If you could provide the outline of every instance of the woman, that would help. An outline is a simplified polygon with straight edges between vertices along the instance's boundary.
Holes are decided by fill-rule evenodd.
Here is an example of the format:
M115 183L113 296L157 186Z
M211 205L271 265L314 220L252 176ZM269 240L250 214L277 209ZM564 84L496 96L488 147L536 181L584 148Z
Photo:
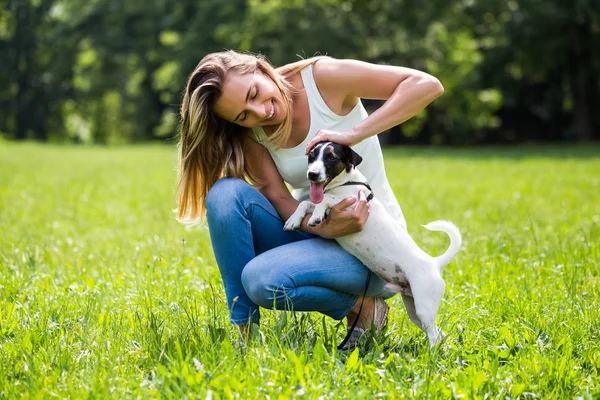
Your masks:
M383 290L385 282L373 276L363 299L368 270L359 261L347 253L331 239L360 231L369 214L369 206L362 193L346 199L333 208L325 221L316 227L308 226L306 217L299 232L285 232L282 228L301 200L308 198L309 182L306 176L307 153L314 144L327 140L349 145L364 159L360 169L370 182L375 194L400 225L407 225L386 178L380 146L376 135L411 118L444 92L438 79L413 69L320 57L304 60L275 69L261 57L229 51L210 54L203 58L189 78L181 107L182 127L179 144L178 191L178 217L180 221L197 222L206 213L213 248L224 284L231 321L244 333L248 324L260 321L259 307L320 312L335 319L347 318L349 325L356 321L358 329L348 345L355 345L359 336L374 324L379 331L383 326L389 308L383 299L392 295ZM359 98L387 100L380 109L368 116Z

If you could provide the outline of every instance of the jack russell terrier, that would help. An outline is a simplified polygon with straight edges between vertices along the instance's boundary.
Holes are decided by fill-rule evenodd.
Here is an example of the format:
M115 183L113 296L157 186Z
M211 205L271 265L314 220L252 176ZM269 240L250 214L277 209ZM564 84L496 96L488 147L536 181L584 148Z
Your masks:
M303 219L307 213L313 213L308 223L313 227L323 221L330 209L344 199L356 193L357 185L370 203L370 214L363 228L360 232L336 238L337 242L347 251L358 259L374 273L387 282L385 289L401 293L409 317L419 328L426 332L431 347L435 346L443 337L443 333L436 326L436 318L441 300L445 291L445 283L441 275L442 269L454 258L461 246L462 239L459 230L453 223L446 221L435 221L423 226L428 230L446 232L450 238L450 246L444 254L435 258L422 251L405 229L391 217L371 189L366 179L355 167L362 162L362 157L347 146L331 142L321 142L313 147L308 156L308 178L311 182L310 193L310 200L302 201L296 210L284 225L284 230L295 230L300 228ZM356 203L349 208L354 209Z

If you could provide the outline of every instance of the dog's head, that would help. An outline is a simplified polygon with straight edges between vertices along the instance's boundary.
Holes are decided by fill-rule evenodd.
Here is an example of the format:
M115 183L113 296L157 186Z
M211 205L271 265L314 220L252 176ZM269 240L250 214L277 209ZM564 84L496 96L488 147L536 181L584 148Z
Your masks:
M308 169L307 176L311 183L310 192L310 198L313 203L317 204L323 201L324 194L324 190L329 182L343 171L348 172L362 162L362 157L354 151L348 146L332 142L320 142L313 147L308 155Z

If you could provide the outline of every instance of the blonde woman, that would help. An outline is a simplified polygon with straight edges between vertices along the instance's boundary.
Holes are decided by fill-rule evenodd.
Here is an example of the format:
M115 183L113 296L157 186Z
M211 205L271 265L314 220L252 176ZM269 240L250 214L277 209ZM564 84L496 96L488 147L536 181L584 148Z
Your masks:
M411 118L444 92L443 87L434 76L413 69L322 57L307 59L275 69L263 57L228 51L206 55L189 77L181 106L182 129L179 143L178 192L178 219L182 221L199 221L206 214L213 250L223 281L231 320L243 333L248 324L260 322L259 307L320 312L337 320L347 318L349 325L356 322L357 328L347 345L353 348L364 331L374 325L378 331L383 327L389 309L383 299L393 295L383 290L385 283L374 275L365 291L368 269L340 247L333 238L360 231L369 215L369 204L361 193L346 199L333 208L325 221L316 227L308 226L306 217L299 232L283 232L284 223L302 200L308 197L310 184L306 176L307 152L318 141L329 140L349 145L364 158L359 168L369 181L375 194L400 225L407 226L402 212L386 178L378 134ZM360 98L387 100L375 113L367 115ZM404 298L406 306L410 307L411 298ZM356 203L352 211L345 209Z

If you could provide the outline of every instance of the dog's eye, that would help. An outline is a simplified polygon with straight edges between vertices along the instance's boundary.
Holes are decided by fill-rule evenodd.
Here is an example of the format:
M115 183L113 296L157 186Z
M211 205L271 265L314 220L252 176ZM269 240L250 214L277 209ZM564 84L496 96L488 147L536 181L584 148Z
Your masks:
M324 157L328 160L332 160L336 159L335 155L333 153L329 153Z

